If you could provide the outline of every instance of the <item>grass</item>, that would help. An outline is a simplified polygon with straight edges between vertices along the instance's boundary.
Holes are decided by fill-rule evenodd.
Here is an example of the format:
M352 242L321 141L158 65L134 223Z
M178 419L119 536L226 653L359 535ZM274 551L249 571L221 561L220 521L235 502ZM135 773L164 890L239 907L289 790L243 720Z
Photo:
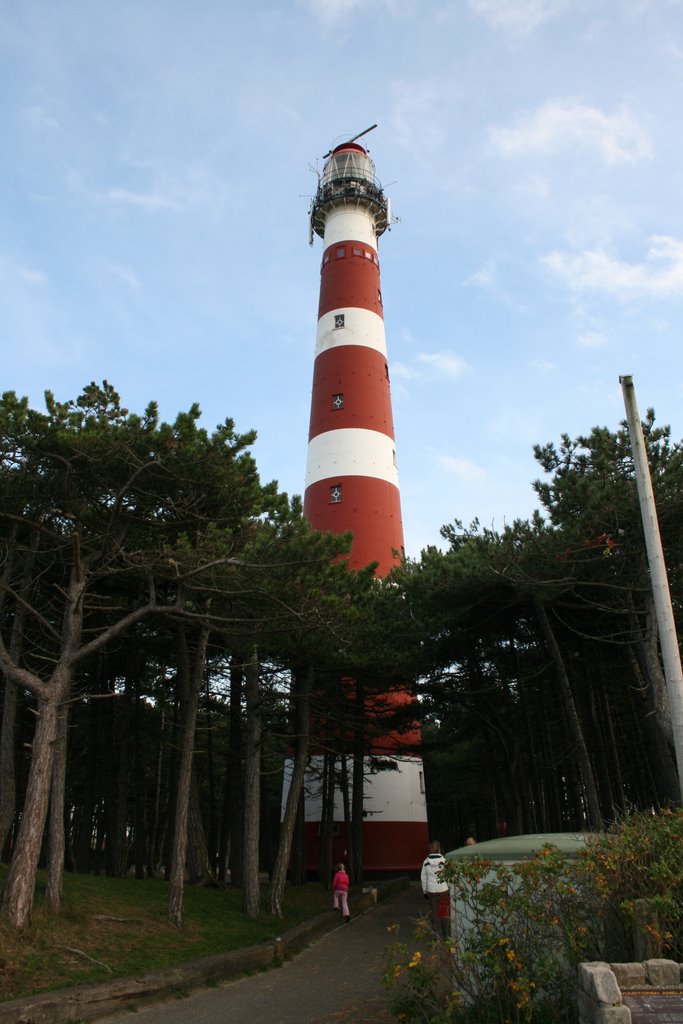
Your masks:
M330 894L316 883L286 889L283 919L276 919L267 910L267 885L262 888L261 915L252 921L241 912L242 893L234 888L187 887L185 894L184 928L177 930L166 918L167 885L162 880L148 879L143 881L68 874L64 881L65 906L60 914L52 914L43 897L44 877L39 876L31 924L19 933L0 918L0 1001L79 984L88 984L129 976L138 976L163 967L268 941L330 907ZM0 885L4 885L7 870L0 867Z

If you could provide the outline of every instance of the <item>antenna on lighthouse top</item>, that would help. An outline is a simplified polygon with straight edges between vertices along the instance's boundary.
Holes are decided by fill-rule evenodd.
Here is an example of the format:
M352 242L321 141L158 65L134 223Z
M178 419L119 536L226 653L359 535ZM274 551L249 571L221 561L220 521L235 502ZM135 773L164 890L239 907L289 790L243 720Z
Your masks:
M341 143L340 145L347 145L354 142L360 138L364 136L376 128L378 124L373 124L360 133L345 141L345 143ZM327 159L332 153L333 151L332 149L323 156L323 159ZM336 145L334 148L338 148Z

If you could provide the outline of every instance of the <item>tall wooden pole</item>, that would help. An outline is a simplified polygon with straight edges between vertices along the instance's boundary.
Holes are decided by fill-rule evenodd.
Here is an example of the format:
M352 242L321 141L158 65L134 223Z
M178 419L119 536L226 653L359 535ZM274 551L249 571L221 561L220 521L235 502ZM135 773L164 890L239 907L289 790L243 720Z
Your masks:
M620 376L631 443L653 595L660 639L663 666L669 701L672 728L682 805L683 801L683 676L675 622L673 613L652 485L641 421L638 412L632 376Z

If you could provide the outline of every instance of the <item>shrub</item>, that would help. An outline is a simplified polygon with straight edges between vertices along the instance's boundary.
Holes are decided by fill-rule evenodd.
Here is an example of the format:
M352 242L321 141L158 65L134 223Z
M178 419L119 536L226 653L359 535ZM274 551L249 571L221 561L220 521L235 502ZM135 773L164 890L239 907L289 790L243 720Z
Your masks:
M580 855L578 866L585 884L592 887L599 901L603 926L602 957L611 962L645 959L641 954L645 949L648 956L663 956L681 962L683 958L683 808L658 813L639 812L628 815L613 825L607 832L589 837L586 851Z
M442 873L451 886L456 908L453 936L441 944L435 939L419 963L420 971L412 967L418 954L394 945L391 962L385 976L395 991L395 1009L404 1014L399 1019L440 1024L444 1021L466 1021L481 1024L540 1022L566 1023L575 1019L573 994L576 962L595 954L594 910L585 899L578 898L576 880L572 864L553 847L545 847L533 859L510 865L477 859L449 862ZM411 996L429 986L430 980L440 985L440 994L432 994L432 1003L438 1008L428 1016L410 1015Z
M393 992L393 1007L399 1021L434 1024L571 1024L576 1020L576 965L583 960L631 960L639 930L654 944L653 954L683 959L683 809L658 814L642 812L629 815L605 832L590 837L585 851L571 861L550 845L542 849L533 859L509 865L477 859L448 862L442 875L450 883L456 908L453 936L441 942L425 920L419 923L415 950L397 942L388 948L385 982Z

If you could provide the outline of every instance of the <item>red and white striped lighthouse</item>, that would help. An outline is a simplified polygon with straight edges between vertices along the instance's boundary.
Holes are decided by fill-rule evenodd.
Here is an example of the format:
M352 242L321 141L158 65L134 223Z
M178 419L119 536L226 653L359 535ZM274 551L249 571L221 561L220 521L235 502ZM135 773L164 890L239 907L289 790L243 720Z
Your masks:
M403 534L377 244L378 237L389 227L390 212L368 153L355 141L336 146L326 161L311 210L311 241L315 232L324 239L304 505L305 515L316 529L339 533L350 529L355 534L350 563L357 569L377 560L377 575L386 575L403 553Z
M390 205L376 177L374 163L358 141L359 135L328 153L310 211L310 242L317 233L324 240L308 448L304 514L316 530L353 533L350 568L358 569L377 562L376 576L384 576L399 562L403 552L403 533L377 241L391 225ZM363 860L365 872L414 870L423 860L428 837L422 761L414 754L419 735L416 729L410 737L388 735L372 742L364 786ZM310 841L320 820L321 804L309 779L306 815ZM343 810L341 797L335 807L335 857L344 860ZM408 703L413 699L407 692L387 695L388 703ZM376 770L383 758L385 771Z

